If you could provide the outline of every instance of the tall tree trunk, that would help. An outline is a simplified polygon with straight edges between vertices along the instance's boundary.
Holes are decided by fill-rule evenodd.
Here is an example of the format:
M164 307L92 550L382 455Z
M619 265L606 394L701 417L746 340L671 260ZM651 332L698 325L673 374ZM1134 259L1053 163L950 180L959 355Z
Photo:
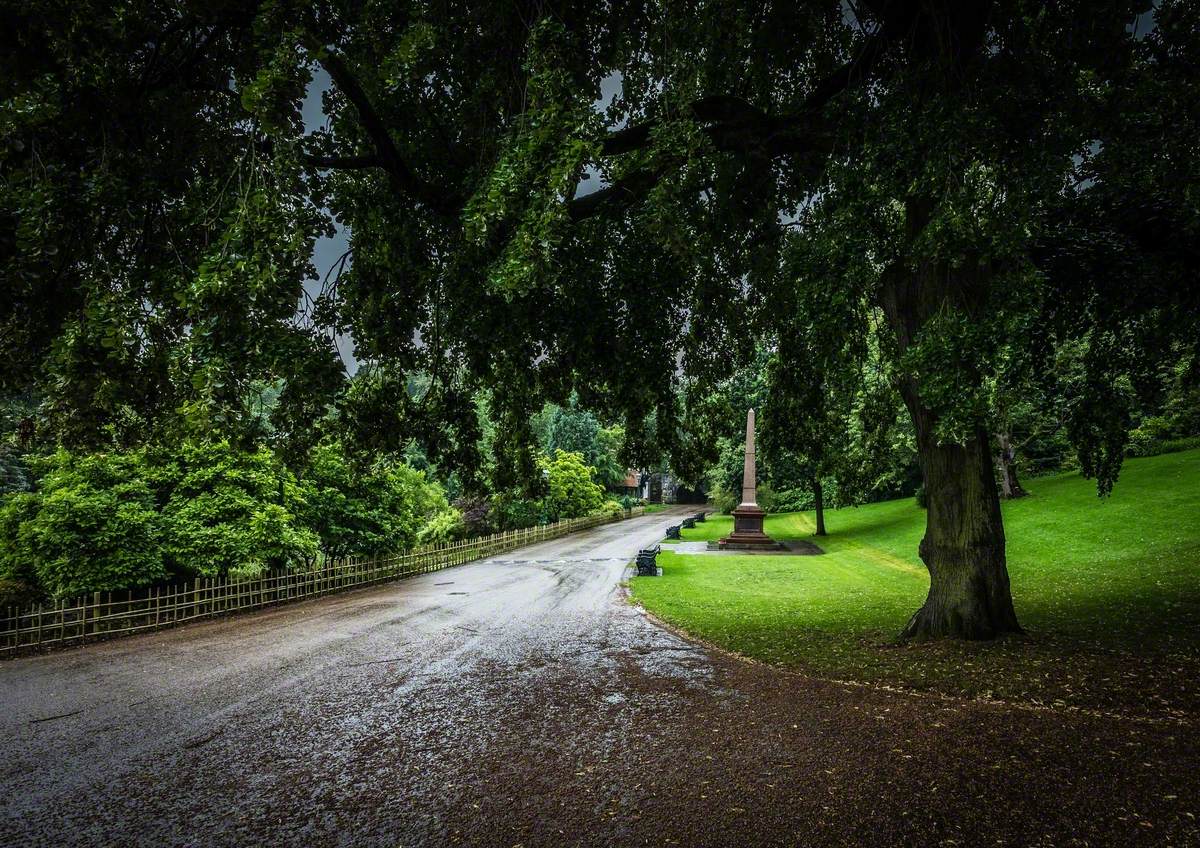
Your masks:
M928 639L948 636L971 639L987 639L1006 633L1021 632L1013 605L1006 563L1004 532L986 432L980 430L964 444L937 444L928 410L908 404L917 425L919 452L928 502L926 532L918 551L930 574L930 588L924 605L912 616L901 638ZM916 393L905 390L906 402Z
M998 452L995 458L995 464L1000 484L1000 493L1002 498L1009 499L1024 497L1027 493L1019 484L1015 461L1015 451L1011 443L1010 437L1007 432L999 432L997 436Z
M822 536L827 535L825 526L824 515L823 490L821 482L819 478L814 478L813 487L816 527L815 535Z
M939 444L936 433L937 415L923 403L914 377L903 377L899 388L913 421L928 502L926 532L918 551L930 574L930 589L924 605L913 615L900 638L925 639L944 637L984 639L1021 630L1013 607L1005 556L1005 539L987 434L980 428L962 444ZM941 262L924 262L914 269L898 262L885 271L880 292L881 305L894 332L900 354L909 349L926 323L945 308L961 310L970 318L977 318L986 303L992 272L985 264L967 263L951 269ZM914 239L928 220L933 204L923 200L910 200L906 212L910 239Z

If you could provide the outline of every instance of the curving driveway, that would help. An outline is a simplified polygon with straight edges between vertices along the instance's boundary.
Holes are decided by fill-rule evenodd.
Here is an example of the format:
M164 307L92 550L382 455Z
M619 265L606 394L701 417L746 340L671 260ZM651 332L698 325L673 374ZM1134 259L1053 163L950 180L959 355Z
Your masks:
M1150 725L890 692L805 678L715 654L663 630L625 602L619 584L628 560L678 518L658 513L393 584L170 631L0 663L0 845L265 845L344 846L487 845L1070 845L1199 844L1200 747L1195 726Z

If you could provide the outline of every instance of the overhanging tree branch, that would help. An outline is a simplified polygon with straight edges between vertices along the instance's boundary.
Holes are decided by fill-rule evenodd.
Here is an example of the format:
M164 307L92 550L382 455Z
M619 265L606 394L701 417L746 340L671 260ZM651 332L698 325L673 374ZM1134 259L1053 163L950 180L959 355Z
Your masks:
M327 156L309 155L304 157L306 163L312 166L323 169L344 170L361 169L375 167L382 167L382 160L376 154L366 154L362 155L340 156Z
M810 154L816 160L831 148L819 113L834 97L867 81L890 44L911 31L920 5L914 0L903 0L890 4L881 4L881 27L867 39L853 59L818 83L799 108L781 115L769 115L746 100L732 95L707 95L687 106L717 151L768 156ZM312 39L308 47L358 113L358 117L376 152L365 156L311 156L306 159L314 167L336 169L383 168L398 193L406 194L442 216L459 216L466 200L461 195L423 179L405 161L368 95L341 56ZM661 181L674 168L668 163L628 174L602 190L568 201L569 215L580 221L606 208L629 208ZM647 148L662 119L655 119L609 133L600 143L602 156L614 156Z
M641 170L628 174L606 187L572 200L567 204L569 216L576 221L587 219L604 209L614 210L628 208L639 200L665 176L670 167L665 166L655 169Z
M696 120L707 125L704 129L720 150L741 151L752 143L769 152L791 152L792 142L774 143L777 137L785 137L812 121L815 115L836 96L865 82L890 44L910 29L916 10L916 3L899 4L879 31L867 38L854 58L818 83L798 109L782 115L770 116L742 98L726 95L709 95L695 101L687 107ZM648 146L652 132L661 122L658 118L612 132L601 141L601 155L612 156L643 149Z
M377 163L360 162L358 157L342 158L355 163L341 167L369 167L374 163L384 169L397 192L414 198L436 213L447 216L456 216L462 211L463 199L453 192L430 182L417 175L404 159L366 92L341 56L324 46L309 44L310 49L332 80L355 108L360 122L376 151ZM323 167L337 167L332 164Z
M912 30L919 7L916 2L899 2L888 7L879 30L867 38L854 58L818 83L799 108L781 115L769 115L742 98L725 95L709 95L694 101L688 108L716 149L723 152L752 153L769 156L810 154L816 159L831 150L829 135L820 117L821 110L837 96L866 82L891 44ZM570 201L569 209L572 219L583 220L608 206L628 207L656 185L672 168L662 167L628 175L607 188ZM654 119L609 133L601 142L601 156L615 156L649 147L653 131L662 121Z

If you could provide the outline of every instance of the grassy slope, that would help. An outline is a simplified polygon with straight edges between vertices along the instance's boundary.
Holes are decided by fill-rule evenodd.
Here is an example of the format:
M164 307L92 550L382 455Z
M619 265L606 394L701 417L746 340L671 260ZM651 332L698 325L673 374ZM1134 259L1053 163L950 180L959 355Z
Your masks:
M1029 481L1032 497L1004 504L1010 573L1017 611L1030 637L985 645L951 643L896 647L891 640L924 598L929 579L915 552L924 528L924 514L910 499L827 512L830 536L816 540L828 553L819 557L683 555L663 550L663 577L634 579L633 594L650 611L700 637L746 655L832 677L880 681L951 691L1144 709L1193 708L1199 704L1195 683L1200 667L1200 450L1128 461L1111 499L1098 500L1093 483L1072 474ZM777 538L813 538L811 513L768 516L766 531ZM683 536L689 540L716 539L730 530L730 518L716 515Z

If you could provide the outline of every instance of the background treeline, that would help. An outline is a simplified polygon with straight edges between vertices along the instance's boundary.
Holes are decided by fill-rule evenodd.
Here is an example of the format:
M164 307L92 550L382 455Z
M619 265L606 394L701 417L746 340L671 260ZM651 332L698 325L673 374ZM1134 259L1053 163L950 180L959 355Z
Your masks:
M759 409L758 501L767 511L782 512L854 505L914 495L923 503L922 481L912 423L880 362L869 350L860 368L832 382L811 371L814 388L807 407L780 409L780 395L772 389L779 352L763 347L748 368L713 386L692 385L686 398L690 419L704 437L694 443L692 474L705 485L715 508L728 513L739 503L743 479L743 440L746 408ZM1052 355L1053 369L1036 375L1014 367L1007 382L1000 380L990 389L988 415L993 441L996 484L1004 497L1022 496L1019 479L1082 468L1068 430L1074 406L1083 402L1085 373L1079 346L1063 346ZM1183 358L1154 372L1140 388L1127 383L1115 398L1131 426L1125 450L1127 456L1148 456L1200 447L1200 390L1188 360Z
M148 432L136 423L123 432L111 427L100 441L66 447L44 405L29 395L8 397L0 408L0 606L76 596L89 592L132 589L199 576L253 576L272 569L310 569L326 558L377 554L628 507L604 490L624 483L625 473L617 458L624 437L619 427L604 428L590 412L548 404L535 420L540 446L535 473L519 485L500 490L478 476L469 487L456 473L442 474L415 441L402 453L357 449L340 434L336 410L314 423L315 438L302 451L269 424L280 386L257 387L238 415L224 420L225 427L190 433L184 428ZM480 430L485 455L496 433L489 424Z

